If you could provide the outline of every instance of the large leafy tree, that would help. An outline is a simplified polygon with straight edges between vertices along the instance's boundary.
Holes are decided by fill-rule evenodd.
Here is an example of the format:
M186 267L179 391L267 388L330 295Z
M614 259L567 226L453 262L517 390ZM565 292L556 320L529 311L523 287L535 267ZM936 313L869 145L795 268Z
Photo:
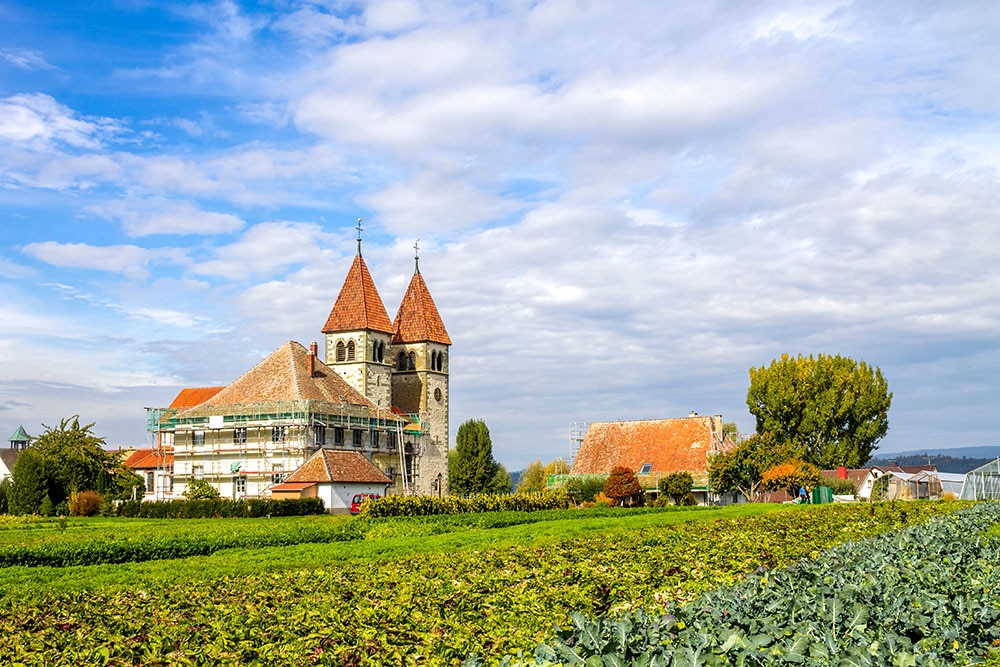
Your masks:
M483 420L469 420L459 426L456 438L456 447L449 455L449 491L454 494L465 495L476 493L509 493L511 484L509 472L493 458L491 437L487 426Z
M79 415L61 421L58 427L44 426L45 432L33 441L31 446L20 454L14 467L11 508L14 513L38 513L46 503L57 507L74 493L85 491L97 491L106 498L129 497L133 489L142 493L142 479L125 469L119 456L104 449L105 441L92 432L93 424L80 425Z
M677 471L669 474L658 481L658 488L661 493L671 498L677 505L684 504L689 499L694 483L693 477L689 472L683 471Z
M709 468L709 485L714 492L737 492L744 496L748 502L752 502L760 489L764 471L789 459L794 457L794 450L789 444L781 441L772 433L755 434L737 445L733 450L716 456L711 462Z
M537 493L545 490L545 471L540 459L537 459L530 463L520 477L517 487L516 492L520 494L527 493Z
M624 466L617 466L611 470L605 482L603 493L608 497L616 501L620 504L625 504L626 499L631 504L633 498L641 493L642 490L634 471Z
M864 464L888 429L887 413L891 404L892 394L880 369L839 355L797 356L784 355L766 367L751 368L747 402L750 411L756 418L757 433L772 432L781 440L792 443L802 459L826 470L841 465L854 468Z

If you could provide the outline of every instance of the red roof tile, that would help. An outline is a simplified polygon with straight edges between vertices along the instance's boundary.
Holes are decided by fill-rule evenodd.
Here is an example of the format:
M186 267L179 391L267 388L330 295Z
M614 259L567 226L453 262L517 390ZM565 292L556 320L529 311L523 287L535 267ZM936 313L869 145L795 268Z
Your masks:
M181 391L170 405L169 408L176 409L183 409L195 406L211 398L226 387L221 386L215 387L186 388Z
M326 449L322 449L317 452L285 480L285 483L351 482L357 483L391 484L392 480L361 454L353 451Z
M397 343L431 341L451 346L451 340L424 280L419 272L415 272L397 312L393 325L394 334L392 342Z
M697 487L706 484L709 454L730 448L733 443L720 441L713 427L713 418L708 416L671 419L591 423L571 470L571 474L608 474L613 467L623 466L639 473L645 464L650 464L649 475L657 476L682 471L691 473Z
M124 462L124 466L132 470L151 469L156 469L161 467L172 468L174 463L174 456L172 452L166 452L162 450L154 449L139 449L132 452Z
M314 359L314 375L309 373L309 350L294 341L288 341L249 371L208 400L181 414L185 418L217 413L219 407L280 401L311 400L340 404L361 405L369 408L373 417L377 414L382 418L397 419L387 411L380 410L319 359Z
M372 330L392 334L393 328L373 280L361 255L357 254L355 258L322 332L329 333L364 330Z
M272 493L277 492L282 492L301 491L307 488L315 485L315 482L307 482L291 483L286 482L273 486L270 489Z

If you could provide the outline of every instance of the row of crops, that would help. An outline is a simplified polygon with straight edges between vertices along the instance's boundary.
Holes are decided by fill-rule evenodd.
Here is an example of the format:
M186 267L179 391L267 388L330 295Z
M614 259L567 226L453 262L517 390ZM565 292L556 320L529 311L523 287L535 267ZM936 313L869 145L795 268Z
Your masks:
M755 613L711 590L744 590L743 605L765 600L793 604L778 570L836 545L924 522L958 505L918 503L893 505L780 508L761 515L719 519L656 524L671 513L609 514L601 520L602 528L547 542L505 543L515 534L543 531L545 524L476 527L457 517L434 519L370 522L365 540L391 540L408 526L425 533L430 544L438 531L450 539L447 548L382 559L328 560L320 568L271 568L249 575L198 578L199 559L174 561L177 569L191 569L184 581L130 588L112 587L22 595L0 586L0 664L104 665L245 664L308 665L457 665L471 656L487 665L524 650L533 662L533 647L547 641L539 660L573 662L562 650L572 650L584 664L617 664L618 648L649 664L770 664L801 628L777 635L770 645L759 644L771 625L729 633L719 643L708 634L725 617ZM646 653L661 642L635 639L638 635L681 643L705 641L691 663ZM279 558L288 550L264 548L219 553L234 560ZM852 605L842 602L830 632L839 633ZM765 652L757 663L735 657L754 648ZM814 614L807 599L796 608L799 622ZM572 523L576 514L563 512L544 521ZM301 546L319 554L338 545L318 543ZM720 617L699 617L692 609L713 608ZM821 656L803 655L804 664L826 664ZM572 628L552 642L553 625ZM691 512L690 518L714 516L706 512ZM771 610L774 618L784 613L780 606ZM585 653L589 636L595 644ZM831 579L830 589L843 587Z

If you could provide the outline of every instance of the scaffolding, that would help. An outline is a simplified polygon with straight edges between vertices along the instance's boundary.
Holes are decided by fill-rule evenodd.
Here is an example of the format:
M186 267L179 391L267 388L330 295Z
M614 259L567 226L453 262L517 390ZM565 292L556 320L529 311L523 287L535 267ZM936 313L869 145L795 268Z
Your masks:
M584 440L590 424L589 422L571 422L570 427L570 453L568 463L571 467L575 459Z

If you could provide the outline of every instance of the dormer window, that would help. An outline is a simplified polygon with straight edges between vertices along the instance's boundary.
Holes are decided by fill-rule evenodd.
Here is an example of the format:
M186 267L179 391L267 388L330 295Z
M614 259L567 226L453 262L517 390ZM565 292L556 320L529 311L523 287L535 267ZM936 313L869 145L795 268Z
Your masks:
M639 474L642 475L647 475L651 473L652 469L652 463L644 463L641 467Z

